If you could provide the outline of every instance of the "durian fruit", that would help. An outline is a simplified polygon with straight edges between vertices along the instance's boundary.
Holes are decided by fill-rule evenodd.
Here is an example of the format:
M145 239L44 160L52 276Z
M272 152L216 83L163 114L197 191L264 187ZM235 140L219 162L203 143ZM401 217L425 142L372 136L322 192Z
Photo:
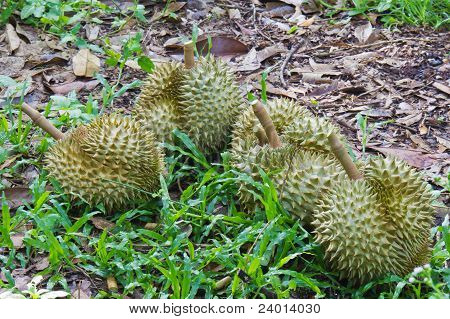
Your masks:
M299 218L307 224L312 221L313 212L323 192L331 186L333 180L344 173L344 171L325 143L328 134L338 130L328 122L315 117L303 107L294 101L286 99L276 99L268 102L266 108L272 119L283 146L279 148L272 148L268 145L260 146L255 133L261 126L250 108L244 112L235 125L234 129L231 154L232 164L237 170L251 175L257 181L259 177L258 167L271 174L271 179L277 189L279 198L284 208ZM248 210L254 210L258 203L250 186L242 183L239 190L239 201ZM317 135L317 143L314 142Z
M133 117L140 121L145 128L153 131L158 141L170 141L172 132L175 128L179 128L179 120L181 116L181 112L178 99L180 94L180 88L183 77L184 69L181 63L173 62L158 64L158 65L145 81L140 95L133 110Z
M180 63L169 63L158 66L153 73L145 83L133 113L136 118L140 120L148 127L154 129L158 141L171 141L171 131L176 128L186 132L197 146L204 152L209 153L219 150L226 145L231 126L242 107L243 101L240 91L235 82L235 76L229 67L219 59L209 57L200 59L192 69L185 69Z
M401 263L400 248L397 244L395 238L395 229L383 215L383 207L377 200L377 194L365 180L352 181L343 178L330 189L317 210L312 223L315 228L315 239L324 248L326 261L331 269L339 272L341 278L346 278L352 281L363 282L371 280L390 272L405 274L406 269Z
M54 177L61 185L65 192L83 200L91 205L103 203L107 209L126 207L131 202L149 198L150 193L156 191L159 187L159 177L164 168L162 151L158 147L155 139L152 133L144 129L139 122L131 118L113 114L101 116L90 123L79 127L68 133L52 147L46 155L45 164L50 176Z
M185 73L184 79L180 88L180 108L183 110L181 118L181 128L186 131L196 145L202 150L209 152L213 152L222 148L226 145L231 127L243 106L243 99L240 91L237 85L233 71L222 61L211 57L205 58L201 58L194 67Z
M371 158L363 168L365 179L356 181L343 178L337 179L330 190L322 199L314 214L315 238L325 249L325 258L329 263L330 268L339 272L341 276L353 282L363 283L375 278L391 273L403 276L410 272L416 267L428 262L430 255L430 232L433 222L432 196L429 185L423 181L419 173L400 160L390 157L385 158Z
M395 228L399 240L399 244L406 253L411 259L409 267L411 269L419 265L427 263L430 257L430 230L434 222L434 210L432 206L432 194L430 185L424 181L421 174L402 161L394 157L389 156L385 158L375 157L370 159L365 169L365 177L368 181L377 191L378 200L383 203L387 217Z

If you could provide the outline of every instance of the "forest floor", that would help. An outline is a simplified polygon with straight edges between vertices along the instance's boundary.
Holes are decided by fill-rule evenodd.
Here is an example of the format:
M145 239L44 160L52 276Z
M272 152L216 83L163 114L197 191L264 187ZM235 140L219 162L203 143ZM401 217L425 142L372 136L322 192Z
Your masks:
M298 100L312 112L335 123L347 138L355 158L376 154L392 155L402 159L422 172L437 194L436 205L436 226L440 226L450 211L450 91L449 32L425 27L401 26L386 28L375 15L350 17L343 12L332 17L317 8L304 9L304 14L290 21L295 9L283 3L271 8L248 1L192 1L145 5L146 22L139 21L140 9L132 2L102 1L118 12L112 13L100 9L55 33L47 27L27 25L17 14L11 15L7 25L0 27L0 97L5 123L9 119L6 106L24 101L47 115L64 131L91 119L100 110L129 114L140 91L137 80L145 79L147 74L137 62L141 56L148 56L154 64L182 58L182 43L196 36L199 52L212 41L211 53L224 59L236 72L242 93L261 91L261 78L266 77L268 97L286 97ZM19 291L38 273L43 273L47 287L70 291L73 297L173 297L175 282L182 287L192 267L198 269L195 258L188 262L186 255L174 257L174 265L168 264L152 271L151 280L136 269L148 264L138 261L128 269L124 264L151 252L154 242L167 248L160 248L171 257L175 249L191 250L186 238L170 237L169 231L157 235L153 229L132 233L130 223L133 219L141 226L152 220L137 210L121 218L88 217L71 235L65 235L64 220L39 220L51 224L52 236L29 214L36 211L37 196L53 189L41 179L43 153L52 141L33 128L25 134L11 120L3 126L0 165L2 188L11 216L17 223L11 237L14 249L0 248L0 284L0 292L12 282ZM334 274L321 274L320 266L307 257L288 269L310 267L304 278L285 269L273 269L267 266L269 255L260 250L260 260L248 271L251 279L240 277L233 271L244 262L237 257L224 261L210 250L198 259L206 273L193 273L189 280L192 286L175 297L195 297L199 288L203 297L225 296L328 297L397 296L407 283L404 279L392 278L357 289L339 283ZM223 220L189 222L186 218L180 226L183 234L206 230L233 237ZM175 156L172 161L182 168L169 184L172 200L179 200L191 180L181 184L175 181L187 171ZM50 211L75 211L87 217L85 208L57 206L59 196L47 195L45 216ZM275 235L280 225L261 224L247 231L259 250L259 232L271 228ZM105 278L119 272L120 293L108 292ZM230 289L214 291L212 285L232 272ZM86 47L93 56L91 66L73 60ZM159 280L161 268L181 274L177 279ZM103 250L122 256L116 261L114 271L105 266L113 257L98 253ZM202 247L216 246L198 234L190 240ZM115 227L115 242L100 236ZM307 255L314 255L316 251L307 244L299 244ZM274 235L266 240L276 246L285 242ZM86 71L83 77L75 75L76 63ZM250 248L235 237L233 247ZM133 55L126 61L124 49L130 47ZM24 115L23 130L30 126L30 120ZM132 37L142 46L138 49L132 48ZM54 239L59 243L48 247L43 243ZM245 288L238 288L238 279L247 284ZM88 73L90 68L100 73L101 77ZM404 296L417 296L417 291L412 290ZM173 242L164 242L162 235L169 236ZM217 222L223 229L211 230ZM277 283L287 290L277 291ZM116 61L127 62L120 68ZM82 221L83 217L77 217L71 221ZM125 87L121 94L113 94ZM134 253L125 252L129 247Z

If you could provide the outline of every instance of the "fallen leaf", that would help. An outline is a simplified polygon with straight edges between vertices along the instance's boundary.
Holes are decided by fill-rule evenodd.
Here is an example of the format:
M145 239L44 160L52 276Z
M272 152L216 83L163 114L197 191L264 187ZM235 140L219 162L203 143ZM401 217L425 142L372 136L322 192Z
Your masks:
M18 233L16 233L11 235L10 237L13 244L14 248L19 249L23 247L23 240L25 236L26 235L22 232Z
M330 84L324 85L322 85L313 89L308 95L309 96L318 96L332 92L338 89L338 81L334 81Z
M373 147L373 146L369 147L380 152L386 155L390 155L396 157L405 161L412 166L421 169L427 168L431 166L435 163L442 160L450 158L450 155L446 154L425 154L419 151L409 150L397 148L389 147Z
M9 47L9 53L11 54L17 49L18 49L21 43L21 41L17 33L12 25L8 23L7 25L6 23L6 39L8 43Z
M410 126L418 122L422 119L422 113L420 112L416 113L414 113L402 118L396 120L397 123L402 124L408 126Z
M256 50L256 48L252 48L245 57L241 63L240 62L238 68L237 66L237 71L245 72L246 71L253 71L258 69L261 67L261 63L258 58L258 54Z
M230 37L224 36L216 36L211 38L211 46L210 53L216 56L237 56L245 54L249 51L246 45L240 41ZM207 38L197 42L197 46L198 52L204 56L208 55L208 40Z
M275 45L273 45L265 48L257 52L257 60L260 62L262 62L267 59L273 56L286 51L286 49L283 45L279 44Z
M109 221L103 218L99 217L92 217L91 220L95 227L101 230L104 230L113 228L116 226L115 223Z
M73 288L71 290L71 296L75 299L90 299L91 295L90 288L89 290L90 284L90 282L86 280L81 280L83 281L77 282L77 285Z
M70 83L66 83L61 85L47 86L56 94L61 95L65 95L68 93L73 91L78 92L82 90L83 89L85 89L89 91L93 90L99 83L98 79L85 82L83 81L75 81Z
M164 10L160 11L156 11L150 20L150 22L155 22L161 19L161 18L165 18L170 16L174 13L178 11L186 5L186 2L180 2L174 1L176 2L170 2L168 6Z
M298 26L304 27L308 27L312 25L313 24L315 20L315 16L312 17L300 23L298 23Z
M229 18L233 20L238 19L242 19L241 13L240 13L239 9L230 9L228 10Z
M85 26L86 36L88 40L89 41L93 41L97 39L99 34L100 28L100 26L98 25L91 25L89 24Z
M428 129L426 125L425 126L424 121L420 121L422 122L419 124L418 130L419 128L419 133L420 135L424 135L428 133Z
M5 160L0 166L0 171L8 167L13 163L14 163L16 159L21 157L23 155L21 154L18 154L14 155Z
M261 21L266 25L275 26L282 31L287 32L291 30L291 28L289 24L284 23L276 21L266 17L262 17Z
M48 257L43 257L36 263L35 264L35 268L38 272L39 271L46 269L49 265L49 261Z
M73 68L74 74L78 76L93 77L95 73L99 71L100 67L100 59L89 51L89 49L81 49L73 58Z
M248 47L240 41L228 36L212 36L208 41L208 37L206 35L202 35L198 40L196 44L197 50L201 56L205 56L209 53L215 56L224 57L232 57L242 55L248 53L249 51ZM181 38L172 38L167 41L164 45L167 49L171 50L170 55L174 57L183 55L183 46L180 42ZM211 42L211 47L209 50L209 41Z
M16 276L14 277L15 287L16 288L20 291L26 290L28 288L27 285L31 280L31 277L26 275L24 276Z
M20 74L25 64L25 59L21 57L9 56L5 56L7 57L0 57L0 65L1 75L12 77L14 77Z
M279 88L274 87L270 82L266 82L266 90L267 92L275 95L279 95L289 97L296 100L297 96L294 92L290 91L292 90L287 90ZM261 90L262 89L260 83L255 83L254 82L253 87L259 90Z
M368 42L369 38L371 35L373 30L372 25L370 22L366 22L368 23L356 27L354 34L355 36L361 44L364 44Z
M449 95L450 95L450 87L441 83L435 81L432 85L437 89Z
M271 2L273 3L269 2L265 4L267 9L262 15L274 18L272 17L286 17L286 16L294 14L295 10L293 7L279 3ZM271 4L275 4L276 5L271 5Z
M444 146L446 149L450 150L450 140L437 136L435 136L435 137L440 145Z
M409 137L413 143L424 150L428 152L430 152L432 151L430 147L420 136L416 135L412 134L414 135L409 136Z
M7 188L1 191L4 192L9 208L11 209L15 209L23 205L32 201L32 196L29 188L19 187L16 187L12 188Z

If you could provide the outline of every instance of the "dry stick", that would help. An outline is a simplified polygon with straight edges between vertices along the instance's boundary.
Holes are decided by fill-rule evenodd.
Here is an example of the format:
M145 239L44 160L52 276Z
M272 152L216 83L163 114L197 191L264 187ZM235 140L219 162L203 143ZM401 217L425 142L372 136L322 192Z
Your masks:
M37 125L46 132L51 135L54 139L59 140L63 138L64 134L53 125L53 124L37 111L31 107L31 106L26 103L23 103L21 107L22 111L28 115L36 125Z
M304 41L302 38L299 43L294 46L289 53L287 57L284 61L280 70L280 75L279 73L280 79L280 80L284 88L288 87L287 86L287 84L284 78L284 72L288 63L296 52L297 52L304 43Z
M265 108L259 100L255 100L251 102L253 111L256 116L263 127L269 142L270 147L275 148L281 147L282 145L281 141L276 131L276 129L270 116Z
M355 180L362 179L363 177L352 160L345 148L335 133L332 133L328 138L329 143L332 151L341 164L344 168L346 172L350 179Z
M190 69L194 67L195 66L194 51L194 45L193 41L189 41L185 43L184 44L184 61L185 67L186 69Z

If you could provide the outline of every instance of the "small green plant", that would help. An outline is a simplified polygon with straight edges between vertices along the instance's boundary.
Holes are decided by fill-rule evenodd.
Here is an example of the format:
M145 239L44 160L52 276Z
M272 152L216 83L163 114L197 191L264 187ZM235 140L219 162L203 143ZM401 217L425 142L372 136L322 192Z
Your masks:
M27 285L27 289L24 290L19 293L14 292L14 289L8 290L0 294L0 299L49 299L64 298L70 295L66 291L52 291L48 289L38 289L37 287L43 280L43 276L39 275L31 280Z
M381 21L387 25L410 24L418 26L425 25L437 28L444 27L448 27L450 20L449 11L450 13L450 2L447 0L356 0L346 1L346 6L342 7L336 7L336 5L324 0L318 0L322 5L330 10L328 14L333 15L338 12L343 11L348 12L349 16L363 15L365 16L370 13L374 13L381 16Z
M368 117L366 114L365 116L360 113L358 113L356 117L357 121L361 134L362 154L364 158L366 155L366 147L371 134L375 128L381 127L389 123L393 122L393 120L389 120L373 124L368 124Z
M111 48L111 44L108 38L105 41L106 48L105 52L108 56L107 60L105 61L108 66L113 67L117 66L119 70L116 82L112 86L101 74L97 74L97 78L103 86L102 92L103 106L107 107L111 106L114 100L124 94L127 90L141 86L141 80L136 80L131 83L125 85L121 85L122 74L127 62L133 58L137 60L138 65L146 72L150 73L154 70L154 65L150 58L144 55L142 49L140 42L143 35L139 32L134 36L127 39L124 43L121 52L118 52Z

